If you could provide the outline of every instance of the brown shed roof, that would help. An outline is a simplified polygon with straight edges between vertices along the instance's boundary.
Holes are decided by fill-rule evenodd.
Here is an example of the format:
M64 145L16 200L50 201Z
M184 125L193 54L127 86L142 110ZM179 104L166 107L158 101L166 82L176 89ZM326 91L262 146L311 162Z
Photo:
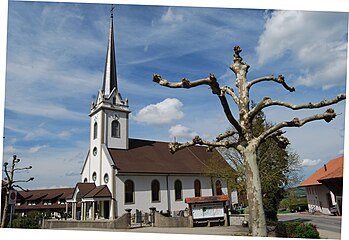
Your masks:
M302 187L317 185L321 185L321 181L326 179L341 178L343 177L343 170L344 158L342 155L341 157L331 160L319 169L313 174L299 185Z
M107 197L111 197L111 193L109 189L106 185L100 185L102 186L98 186L85 195L84 198L98 198Z
M148 140L133 139L129 139L129 150L113 149L108 149L117 168L119 173L145 173L180 174L202 174L208 160L213 157L213 152L206 152L206 147L198 146L189 147L172 154L169 151L168 143ZM220 157L219 161L228 166L224 159Z

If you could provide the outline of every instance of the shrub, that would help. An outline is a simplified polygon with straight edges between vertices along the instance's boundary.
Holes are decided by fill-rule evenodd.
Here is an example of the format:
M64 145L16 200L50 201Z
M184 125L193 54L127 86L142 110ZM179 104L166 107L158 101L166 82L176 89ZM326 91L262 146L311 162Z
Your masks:
M295 237L298 238L313 238L317 239L321 237L319 237L319 233L317 230L316 226L310 223L303 223L296 227L295 232Z
M310 223L292 222L278 222L276 228L276 235L277 237L298 238L319 238L319 233L316 228L316 226Z
M277 226L276 227L276 234L278 237L282 237L293 238L295 237L295 231L296 227L300 225L302 223L298 222L278 222Z

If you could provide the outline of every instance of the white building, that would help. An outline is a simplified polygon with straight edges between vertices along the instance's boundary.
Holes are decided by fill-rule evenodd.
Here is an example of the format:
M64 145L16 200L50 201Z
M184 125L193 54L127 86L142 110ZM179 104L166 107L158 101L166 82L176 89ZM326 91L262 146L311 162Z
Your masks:
M123 100L119 92L117 84L116 64L114 46L113 15L111 15L109 37L102 90L99 91L95 101L91 104L90 121L90 148L81 172L81 182L76 185L73 196L67 201L72 203L73 218L89 219L102 218L114 219L124 214L126 209L137 210L149 212L149 208L154 207L159 211L167 212L173 215L188 206L184 201L186 197L219 195L228 194L227 183L221 179L203 174L206 167L206 162L214 157L224 165L229 166L219 155L207 152L205 147L196 146L184 149L174 154L169 153L168 143L155 141L136 139L130 139L128 134L129 116L130 111L127 99ZM75 210L81 206L81 215Z
M341 214L342 210L342 202L343 180L343 172L344 156L331 160L325 164L320 168L313 174L308 178L300 184L300 187L305 187L307 195L307 199L309 211L315 211L320 212L324 214L332 214L331 209L335 207L337 214Z

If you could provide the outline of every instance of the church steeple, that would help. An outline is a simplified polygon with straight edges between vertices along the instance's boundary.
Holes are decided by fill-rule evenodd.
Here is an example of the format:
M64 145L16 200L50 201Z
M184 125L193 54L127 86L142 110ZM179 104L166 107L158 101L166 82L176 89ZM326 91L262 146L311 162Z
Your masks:
M116 92L118 90L117 88L117 84L116 63L115 53L114 40L113 19L113 11L114 7L113 6L111 10L110 23L107 51L104 74L103 85L102 89L104 93L105 96L108 96L112 91L115 87Z

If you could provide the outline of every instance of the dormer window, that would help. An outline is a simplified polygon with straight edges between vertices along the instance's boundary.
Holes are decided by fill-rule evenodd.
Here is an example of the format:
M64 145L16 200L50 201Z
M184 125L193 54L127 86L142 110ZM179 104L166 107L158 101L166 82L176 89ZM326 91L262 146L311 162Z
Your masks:
M111 137L116 138L120 138L120 124L118 120L113 120L111 124Z
M113 105L116 105L116 97L113 97L112 101L113 99Z

